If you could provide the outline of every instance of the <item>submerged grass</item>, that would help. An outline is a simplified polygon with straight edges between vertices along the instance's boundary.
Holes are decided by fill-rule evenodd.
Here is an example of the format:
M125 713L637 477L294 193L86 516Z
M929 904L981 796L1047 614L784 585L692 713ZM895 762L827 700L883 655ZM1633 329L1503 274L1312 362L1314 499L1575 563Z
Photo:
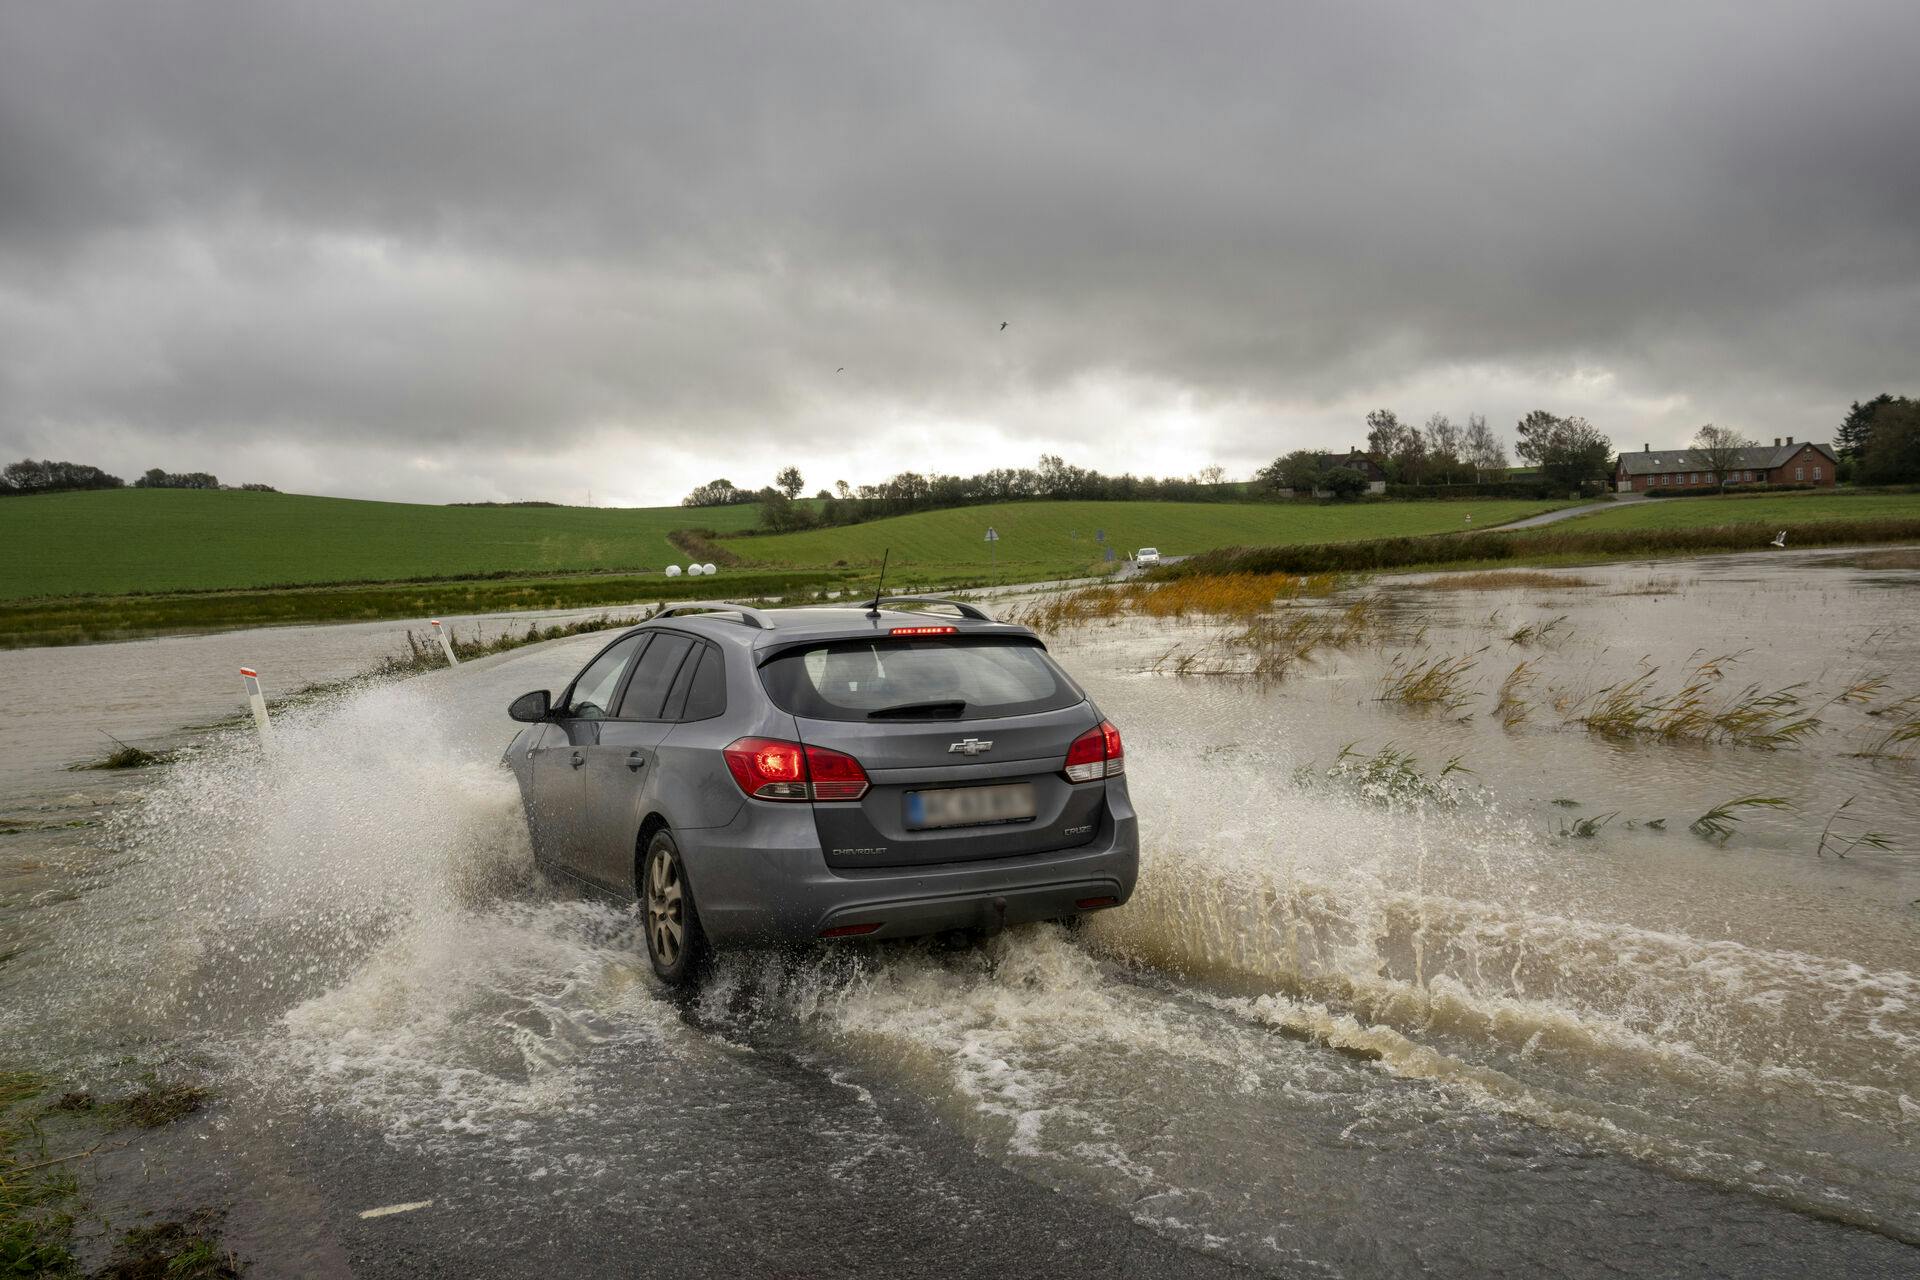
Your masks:
M66 1276L78 1274L69 1245L74 1221L70 1204L78 1188L64 1158L53 1155L38 1116L40 1098L50 1091L51 1082L35 1073L0 1071L0 1276Z
M1460 787L1449 780L1454 774L1469 775L1473 773L1460 756L1451 757L1437 772L1429 772L1411 752L1402 751L1391 742L1369 754L1359 752L1357 742L1343 745L1332 766L1323 771L1313 764L1301 766L1294 774L1295 784L1306 789L1328 784L1370 802L1387 806L1426 805L1451 809L1464 797Z
M1448 574L1408 585L1413 588L1424 590L1495 591L1530 589L1548 590L1597 586L1594 581L1571 574L1550 573L1532 570L1502 570Z

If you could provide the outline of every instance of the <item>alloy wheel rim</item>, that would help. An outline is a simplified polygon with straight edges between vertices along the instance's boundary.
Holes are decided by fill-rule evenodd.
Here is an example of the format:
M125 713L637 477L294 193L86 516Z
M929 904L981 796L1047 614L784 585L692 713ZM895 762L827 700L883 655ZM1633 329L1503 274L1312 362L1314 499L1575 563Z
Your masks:
M678 958L682 945L684 929L684 895L676 861L666 849L654 851L650 861L647 880L647 915L648 937L656 958L665 966L672 966Z

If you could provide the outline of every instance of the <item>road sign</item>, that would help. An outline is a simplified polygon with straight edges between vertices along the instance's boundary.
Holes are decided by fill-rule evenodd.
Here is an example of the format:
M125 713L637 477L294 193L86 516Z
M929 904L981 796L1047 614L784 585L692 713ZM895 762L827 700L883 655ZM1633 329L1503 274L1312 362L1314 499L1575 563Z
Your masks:
M1103 542L1105 541L1104 529L1100 529L1095 532L1096 541Z
M985 537L985 541L990 542L996 542L1000 539L997 532L993 527L989 527L986 532Z
M991 582L997 586L997 543L999 536L996 529L990 526L986 529L985 540L989 545L990 549L991 571Z
M1110 546L1105 548L1104 557L1105 561L1111 562L1116 559L1114 548Z

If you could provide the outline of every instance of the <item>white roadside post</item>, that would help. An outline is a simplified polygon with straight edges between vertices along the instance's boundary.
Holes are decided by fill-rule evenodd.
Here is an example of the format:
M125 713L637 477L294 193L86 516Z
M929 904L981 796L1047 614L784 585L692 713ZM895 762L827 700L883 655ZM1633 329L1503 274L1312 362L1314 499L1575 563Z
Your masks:
M450 638L439 619L434 619L430 622L436 637L437 637L450 665L458 665L459 661L453 649Z
M272 729L257 672L253 668L241 667L240 671L253 715L264 747L271 747L274 741Z
M997 586L997 542L1000 536L995 528L989 526L985 535L985 540L988 544L990 549L990 562L991 566L990 579L992 585Z

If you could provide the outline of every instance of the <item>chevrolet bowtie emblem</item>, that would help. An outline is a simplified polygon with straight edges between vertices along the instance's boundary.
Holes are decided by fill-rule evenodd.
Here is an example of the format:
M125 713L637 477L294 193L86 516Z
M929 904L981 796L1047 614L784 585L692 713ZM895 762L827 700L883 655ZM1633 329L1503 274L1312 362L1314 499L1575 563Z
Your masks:
M982 740L970 737L961 741L950 744L948 753L956 753L972 756L988 751L992 748L993 744L992 740Z

